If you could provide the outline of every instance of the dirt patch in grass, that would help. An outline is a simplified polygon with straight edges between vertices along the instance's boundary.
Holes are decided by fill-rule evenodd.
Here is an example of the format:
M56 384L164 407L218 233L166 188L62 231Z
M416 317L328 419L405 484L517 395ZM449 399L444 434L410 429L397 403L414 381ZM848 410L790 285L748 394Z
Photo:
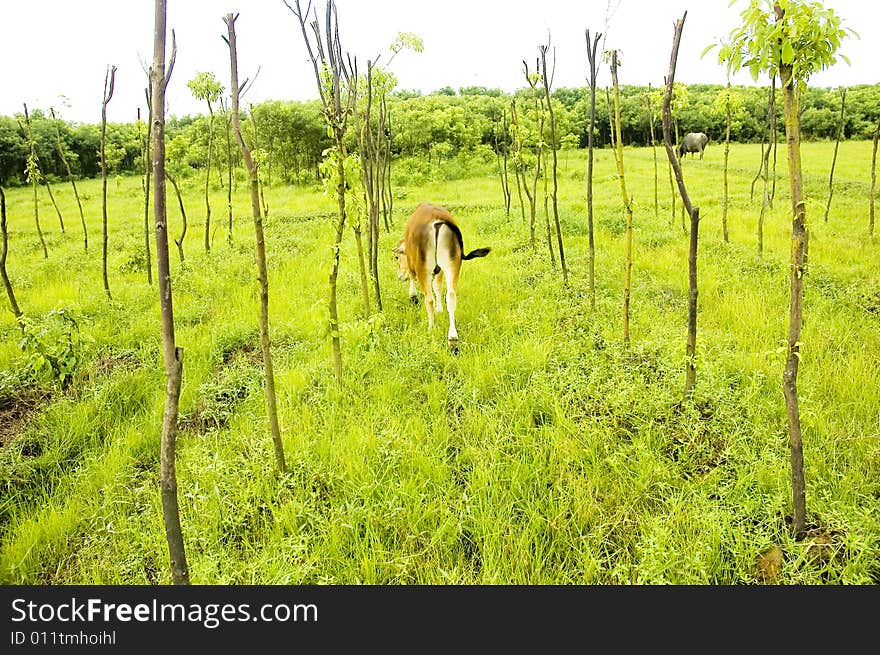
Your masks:
M782 546L774 545L761 552L755 559L756 571L759 580L765 584L779 584L785 563L794 559L799 560L799 566L820 570L820 575L825 582L836 582L830 579L829 565L836 563L838 568L849 555L844 542L844 533L840 530L824 525L813 523L807 525L804 537L799 543L798 550L802 550L802 554L798 555L787 552ZM791 529L792 517L788 514L784 519L787 530Z
M779 580L785 560L785 554L782 548L777 545L774 545L769 548L761 552L756 558L756 567L759 579L766 584L776 584Z
M102 352L94 361L94 369L97 374L108 375L118 369L129 370L136 370L141 364L136 352L132 350L126 349L124 350Z
M178 421L178 429L196 433L203 433L226 426L240 403L262 384L263 368L262 352L259 344L251 338L223 349L218 364L214 366L214 376L200 386L198 399L191 411L181 414Z
M28 387L6 396L0 396L0 448L21 431L23 427L37 411L49 401L50 395L47 391L33 387Z
M865 289L860 292L859 305L864 312L877 316L880 316L880 288L875 288L871 289Z
M224 350L222 354L222 366L229 366L236 363L242 363L254 366L262 366L262 351L260 345L257 341L247 341L227 350Z

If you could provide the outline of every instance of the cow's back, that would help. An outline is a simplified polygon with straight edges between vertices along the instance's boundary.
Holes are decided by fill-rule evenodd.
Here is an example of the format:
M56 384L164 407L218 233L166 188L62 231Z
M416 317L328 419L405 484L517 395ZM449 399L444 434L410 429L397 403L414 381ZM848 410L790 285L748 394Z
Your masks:
M436 237L434 227L435 221L442 221L457 228L457 224L450 212L441 206L425 202L419 204L406 222L404 240L410 269L414 270L429 258L435 259L435 241Z
M455 224L455 220L449 211L438 205L425 202L419 204L415 210L408 219L405 228L407 233L425 228L424 226L429 225L435 220L441 220L450 222Z

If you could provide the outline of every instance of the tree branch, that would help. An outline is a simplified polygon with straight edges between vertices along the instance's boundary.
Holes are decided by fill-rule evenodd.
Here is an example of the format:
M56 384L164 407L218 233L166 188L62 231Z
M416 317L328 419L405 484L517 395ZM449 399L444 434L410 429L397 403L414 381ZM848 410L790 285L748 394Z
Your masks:
M668 159L675 175L680 194L688 215L691 216L694 209L685 186L681 166L672 144L670 132L671 116L671 104L676 66L683 25L687 15L687 11L685 11L682 18L674 22L674 29L673 46L670 61L669 70L666 80L666 89L663 102L663 140Z

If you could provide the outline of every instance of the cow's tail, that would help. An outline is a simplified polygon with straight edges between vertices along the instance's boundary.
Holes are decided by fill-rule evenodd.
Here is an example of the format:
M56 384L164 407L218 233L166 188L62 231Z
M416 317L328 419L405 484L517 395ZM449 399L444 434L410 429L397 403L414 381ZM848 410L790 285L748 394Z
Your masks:
M485 257L491 251L490 247L476 249L465 255L464 253L463 238L460 228L454 223L443 220L439 220L434 224L435 230L435 258L437 250L439 238L439 232L441 225L445 226L451 230L455 235L458 241L462 253L462 260L468 260L481 257ZM434 273L435 275L440 271L439 266L435 264Z
M462 260L468 260L481 257L485 257L491 251L491 247L486 247L478 249L472 251L466 255L463 255Z

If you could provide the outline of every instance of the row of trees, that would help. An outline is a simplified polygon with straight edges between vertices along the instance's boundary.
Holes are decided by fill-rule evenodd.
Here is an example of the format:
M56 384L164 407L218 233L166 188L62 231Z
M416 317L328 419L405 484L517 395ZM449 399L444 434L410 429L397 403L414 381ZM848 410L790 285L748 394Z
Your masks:
M446 88L427 96L399 90L387 95L392 154L397 155L419 155L435 162L482 145L497 150L511 145L498 133L513 98L528 112L532 110L533 90L527 87L513 94L481 87L461 88L458 93ZM242 107L242 133L253 136L256 123L260 149L266 152L266 164L262 172L267 182L313 182L324 150L333 144L327 133L321 102L270 101ZM209 146L219 185L224 183L223 171L243 165L240 152L231 146L230 103L218 94L219 103L205 115L171 118L166 122L170 164L179 176L207 165ZM49 111L30 110L31 129L42 173L52 178L66 178L65 156L75 175L85 178L100 175L100 125L71 124ZM682 131L704 131L716 142L724 141L727 125L725 112L719 108L719 98L727 92L724 86L704 84L676 85L672 118ZM659 134L663 87L623 86L619 87L621 141L623 145L650 145L652 128ZM551 93L556 129L557 146L587 148L590 104L589 87L555 89ZM835 139L838 131L841 99L839 89L807 88L801 96L801 139ZM730 127L730 139L735 142L760 142L766 133L768 88L738 86L731 89L736 108ZM842 139L871 139L880 113L880 84L848 87ZM8 186L23 182L30 146L21 125L23 116L0 117L0 177ZM113 174L142 172L141 145L143 134L135 124L108 123L106 134L106 157L108 170ZM595 108L594 146L607 148L612 142L608 104L601 92ZM345 136L350 150L356 149L357 134L352 130ZM783 124L781 102L776 107L779 129ZM654 108L649 118L648 100ZM549 123L544 138L549 143Z

